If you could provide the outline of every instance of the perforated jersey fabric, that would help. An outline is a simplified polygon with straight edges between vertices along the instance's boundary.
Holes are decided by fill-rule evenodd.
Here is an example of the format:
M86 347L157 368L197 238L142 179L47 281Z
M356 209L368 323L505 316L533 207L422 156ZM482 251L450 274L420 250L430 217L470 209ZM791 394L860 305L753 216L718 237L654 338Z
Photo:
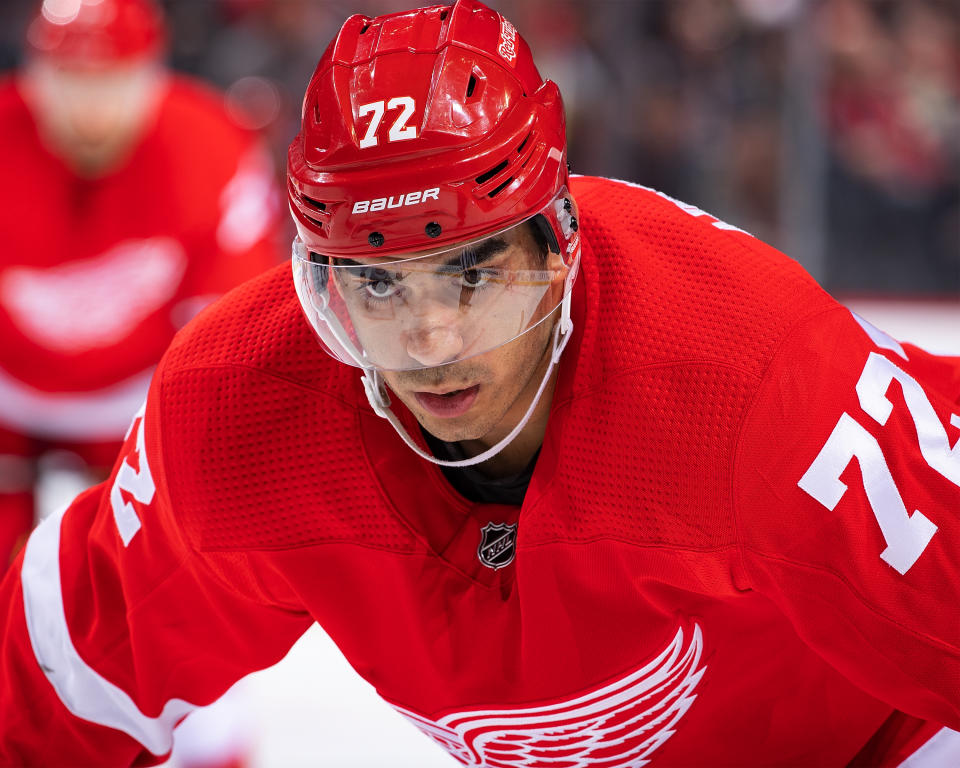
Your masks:
M358 428L358 405L363 396L356 370L334 362L322 349L303 319L286 264L273 271L272 278L247 284L230 302L254 309L252 313L210 313L205 322L178 338L167 356L176 373L163 381L163 400L170 405L169 428L176 437L177 448L166 455L173 473L185 481L170 490L187 532L201 549L267 549L344 540L404 551L413 547L414 538L399 522L382 514L384 499L372 482ZM337 486L333 494L317 493L325 478ZM262 483L264 477L283 477L282 484ZM216 493L206 480L217 476ZM197 333L205 339L201 346L193 343ZM248 350L239 360L236 350Z
M946 728L960 729L960 630L957 626L960 481L953 444L960 391L958 364L897 343L835 303L790 259L699 210L623 181L575 178L584 252L573 298L574 334L562 359L545 438L522 506L474 504L457 494L437 467L419 459L366 403L357 371L326 356L301 315L288 267L279 267L231 293L180 333L165 357L109 481L83 496L31 540L21 573L5 581L0 599L8 600L0 665L16 684L0 693L0 706L16 715L0 721L0 755L11 761L55 763L58 755L95 755L121 765L165 751L164 729L140 719L213 700L240 676L278 660L314 619L323 625L356 670L398 711L466 766L593 766L894 766ZM901 498L937 527L925 542L910 535L906 554L896 533L916 525L905 512L892 527L874 492L882 463ZM27 626L56 608L77 655L65 661ZM481 561L492 532L514 557L498 569ZM35 585L51 561L61 574L62 604ZM99 679L120 687L131 704L104 695ZM65 706L76 680L86 681L82 699ZM396 402L398 415L415 434L413 417ZM892 410L885 422L877 407L882 394Z

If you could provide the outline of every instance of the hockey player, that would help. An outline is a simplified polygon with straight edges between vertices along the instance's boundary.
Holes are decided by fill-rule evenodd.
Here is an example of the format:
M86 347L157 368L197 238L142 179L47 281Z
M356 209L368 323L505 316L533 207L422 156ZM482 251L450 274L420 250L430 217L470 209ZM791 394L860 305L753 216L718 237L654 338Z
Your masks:
M26 64L19 73L0 82L0 158L6 182L0 208L0 228L4 238L0 274L0 571L34 523L34 490L38 460L55 449L78 454L92 475L106 477L131 417L144 397L152 370L176 330L212 298L279 261L271 240L277 208L269 159L253 137L230 121L219 97L194 81L170 74L160 64L166 42L163 18L151 0L47 0L28 29Z
M291 265L247 284L181 332L162 361L110 478L36 529L4 585L0 754L11 763L131 764L166 753L173 724L245 674L278 661L312 622L320 622L359 673L394 707L466 766L594 766L951 766L960 758L960 560L960 365L892 339L831 300L795 263L736 228L651 190L618 181L568 176L561 95L537 74L527 45L507 20L473 0L374 18L352 16L326 50L305 93L302 128L289 149L288 198L298 231Z

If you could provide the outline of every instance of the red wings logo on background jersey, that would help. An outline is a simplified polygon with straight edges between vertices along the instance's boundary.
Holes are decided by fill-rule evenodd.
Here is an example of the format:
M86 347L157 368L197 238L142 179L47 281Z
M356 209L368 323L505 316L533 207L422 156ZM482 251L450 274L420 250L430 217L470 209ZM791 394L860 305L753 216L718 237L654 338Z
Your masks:
M41 269L23 266L10 268L0 281L0 303L23 334L38 345L52 350L76 353L116 343L128 335L133 327L161 307L175 295L187 265L186 253L178 241L169 237L154 237L149 239L123 241L96 257Z
M691 640L685 648L682 627L658 657L640 669L593 691L550 704L522 708L474 710L449 714L435 722L397 705L397 710L465 765L483 768L513 768L517 766L560 766L574 768L602 765L606 768L638 768L648 763L650 755L674 733L675 727L696 698L694 691L707 668L700 666L703 642L700 627L694 624Z

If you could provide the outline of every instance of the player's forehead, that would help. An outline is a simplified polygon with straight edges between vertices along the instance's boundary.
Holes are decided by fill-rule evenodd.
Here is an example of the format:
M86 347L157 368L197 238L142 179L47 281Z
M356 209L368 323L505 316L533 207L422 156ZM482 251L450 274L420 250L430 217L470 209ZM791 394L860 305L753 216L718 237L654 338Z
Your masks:
M527 226L525 222L481 239L454 245L439 251L424 251L385 257L372 257L335 258L332 263L336 266L377 266L386 267L403 263L424 266L445 266L478 264L498 259L505 256L533 256L533 240L526 234Z

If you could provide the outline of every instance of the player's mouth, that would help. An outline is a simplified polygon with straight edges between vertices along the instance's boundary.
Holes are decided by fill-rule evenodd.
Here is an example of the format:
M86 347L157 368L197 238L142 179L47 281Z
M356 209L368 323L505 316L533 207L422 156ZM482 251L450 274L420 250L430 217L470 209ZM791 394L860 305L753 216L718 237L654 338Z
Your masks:
M481 385L477 384L467 388L447 391L442 393L423 391L416 391L414 394L418 404L433 416L441 418L453 418L463 415L474 403L479 393Z

